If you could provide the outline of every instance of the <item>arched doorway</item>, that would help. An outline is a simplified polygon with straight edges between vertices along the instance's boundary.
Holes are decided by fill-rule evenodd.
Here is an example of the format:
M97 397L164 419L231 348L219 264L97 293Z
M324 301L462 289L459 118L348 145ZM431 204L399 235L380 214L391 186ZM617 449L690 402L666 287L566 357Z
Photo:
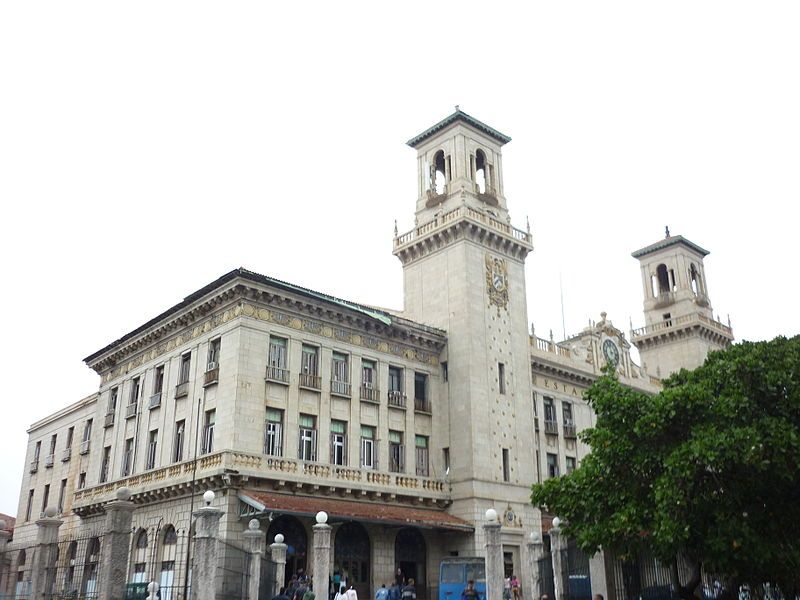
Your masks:
M355 589L359 598L371 598L371 583L370 542L369 536L366 530L361 524L354 522L346 522L337 531L334 544L334 570L339 570L344 581Z
M306 531L303 525L297 518L287 515L282 515L271 522L267 534L267 544L273 543L275 535L281 533L284 537L284 542L287 546L285 581L287 585L292 575L296 574L300 568L307 572L307 550L308 544Z
M395 568L400 568L406 580L413 578L415 582L417 598L421 600L427 597L427 588L426 565L427 555L426 542L417 528L403 528L398 533L395 540Z

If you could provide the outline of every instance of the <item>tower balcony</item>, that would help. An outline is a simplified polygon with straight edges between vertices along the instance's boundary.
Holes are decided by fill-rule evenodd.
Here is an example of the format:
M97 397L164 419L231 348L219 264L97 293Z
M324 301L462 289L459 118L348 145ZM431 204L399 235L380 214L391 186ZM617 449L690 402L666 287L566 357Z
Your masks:
M660 322L653 323L631 331L631 341L638 347L648 347L659 342L663 338L670 338L685 335L689 330L694 330L724 346L733 341L732 328L714 319L698 313L694 313L673 318Z

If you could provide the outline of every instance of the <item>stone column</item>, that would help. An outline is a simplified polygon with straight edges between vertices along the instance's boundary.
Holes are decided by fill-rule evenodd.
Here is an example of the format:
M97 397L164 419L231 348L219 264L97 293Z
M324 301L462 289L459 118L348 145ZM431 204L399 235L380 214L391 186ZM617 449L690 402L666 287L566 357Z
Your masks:
M264 551L264 543L266 534L260 530L260 522L256 519L251 519L248 525L248 530L244 532L245 546L250 554L250 564L248 586L248 596L249 600L259 600L259 594L261 575L261 564Z
M590 558L589 562L591 586L593 594L602 594L604 598L608 599L616 597L616 591L613 560L611 554L602 549Z
M523 598L530 600L537 600L541 595L540 584L539 561L543 556L543 546L541 534L536 530L530 534L529 539L526 545L527 555L527 572L524 577L523 586Z
M490 508L485 513L486 522L483 526L485 539L486 563L486 600L502 600L503 596L504 573L502 547L500 535L501 526L498 520L497 512Z
M275 588L272 592L270 598L278 595L281 588L285 586L285 573L287 550L287 546L284 542L284 536L281 534L277 534L274 539L274 543L270 545L271 558L276 570L275 577Z
M130 545L132 516L135 506L130 500L131 494L129 488L123 487L116 491L116 500L110 502L105 505L106 521L100 559L98 578L98 598L110 600L124 600L128 566Z
M553 571L556 600L568 600L568 566L562 558L562 550L566 550L567 544L567 540L562 534L560 528L560 520L556 517L553 521L553 526L549 532L551 540L551 547Z
M216 495L210 490L203 495L206 506L192 513L196 520L194 545L192 560L192 571L191 600L216 600L216 579L219 556L218 545L219 523L224 511L210 506Z
M57 559L58 539L59 528L63 522L56 517L57 512L55 508L49 506L45 511L45 516L36 521L37 529L35 550L32 562L31 585L30 599L43 599L50 596L54 582L55 572L54 568Z
M313 563L314 568L313 575L313 588L316 596L321 599L327 598L331 573L331 559L330 550L331 528L327 523L328 515L323 511L319 511L316 516L317 524L313 526L313 544L314 548Z

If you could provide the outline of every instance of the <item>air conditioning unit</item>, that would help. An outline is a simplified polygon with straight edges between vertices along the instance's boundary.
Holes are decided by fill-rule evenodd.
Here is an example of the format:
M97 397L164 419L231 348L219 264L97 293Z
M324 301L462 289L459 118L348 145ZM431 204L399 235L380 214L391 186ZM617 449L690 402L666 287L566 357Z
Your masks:
M213 361L212 361L208 363L207 368L207 372L211 371L217 368L218 366L217 362Z

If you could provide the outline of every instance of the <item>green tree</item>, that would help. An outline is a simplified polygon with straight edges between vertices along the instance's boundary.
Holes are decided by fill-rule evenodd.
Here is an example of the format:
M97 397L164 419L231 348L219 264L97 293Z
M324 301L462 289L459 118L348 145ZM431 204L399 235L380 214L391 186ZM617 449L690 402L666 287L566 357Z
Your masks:
M646 548L672 569L673 582L681 598L691 598L698 590L701 570L723 576L730 591L743 584L775 583L788 595L800 591L800 336L756 343L744 342L710 355L702 366L692 371L683 370L666 380L662 391L652 397L624 386L608 371L584 395L597 415L596 426L580 435L592 450L575 472L533 486L532 501L565 520L565 533L590 553L602 547L628 556ZM678 559L689 561L693 575L679 578Z

